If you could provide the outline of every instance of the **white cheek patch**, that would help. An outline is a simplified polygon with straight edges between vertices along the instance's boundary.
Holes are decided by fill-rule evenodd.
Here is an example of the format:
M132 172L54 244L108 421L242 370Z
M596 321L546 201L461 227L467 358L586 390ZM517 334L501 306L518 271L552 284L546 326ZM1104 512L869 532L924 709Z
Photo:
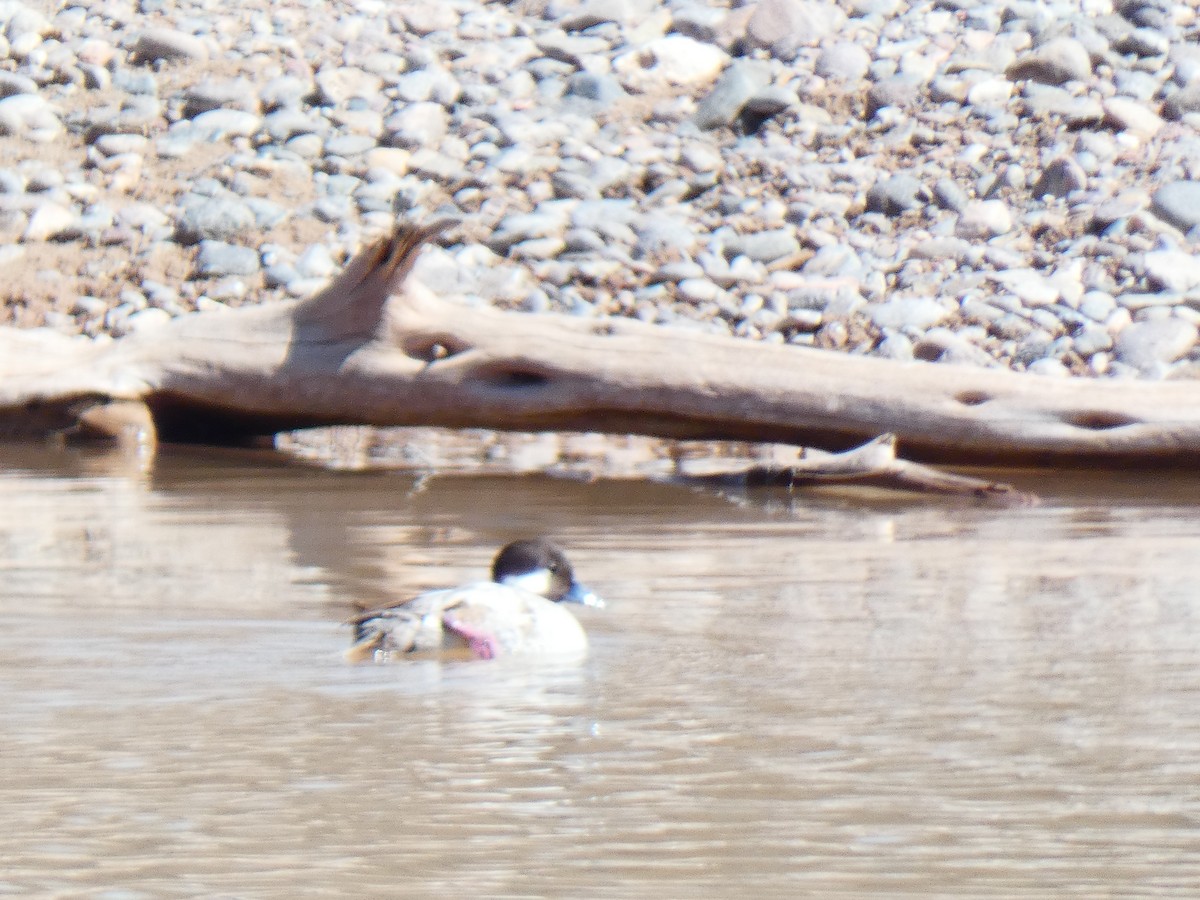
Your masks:
M536 570L518 575L510 575L502 579L502 584L513 587L546 597L551 593L553 577L549 569L541 568Z

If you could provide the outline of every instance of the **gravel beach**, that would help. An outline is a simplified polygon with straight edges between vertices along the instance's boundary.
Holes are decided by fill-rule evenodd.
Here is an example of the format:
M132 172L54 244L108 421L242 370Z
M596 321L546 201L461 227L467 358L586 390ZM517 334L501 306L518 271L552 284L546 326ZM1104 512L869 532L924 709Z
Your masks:
M742 5L618 0L219 3L109 0L60 4L0 0L0 259L4 267L3 323L115 336L192 311L310 295L356 250L401 219L457 218L461 223L421 259L416 275L439 293L515 309L633 317L669 325L880 356L1009 367L1050 376L1200 378L1200 21L1194 4L1167 0L841 0L760 0Z

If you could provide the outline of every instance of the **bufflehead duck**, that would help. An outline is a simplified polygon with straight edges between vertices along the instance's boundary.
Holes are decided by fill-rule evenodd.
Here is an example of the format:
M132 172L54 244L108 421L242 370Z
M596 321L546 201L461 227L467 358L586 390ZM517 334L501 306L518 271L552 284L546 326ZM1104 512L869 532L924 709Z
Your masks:
M587 638L577 619L561 604L574 603L603 608L603 600L574 580L573 569L560 548L544 539L515 541L502 548L493 562L491 582L481 582L450 589L430 591L394 606L368 611L351 621L355 628L355 642L346 654L348 661L384 660L408 653L490 659L502 655L582 655L587 649Z

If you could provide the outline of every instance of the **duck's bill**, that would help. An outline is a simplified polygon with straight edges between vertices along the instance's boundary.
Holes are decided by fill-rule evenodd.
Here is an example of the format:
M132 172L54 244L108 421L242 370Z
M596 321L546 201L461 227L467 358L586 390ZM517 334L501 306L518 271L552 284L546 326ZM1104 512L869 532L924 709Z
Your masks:
M594 608L605 608L606 604L599 596L589 589L582 585L574 583L568 593L562 597L562 602L566 602L575 603Z

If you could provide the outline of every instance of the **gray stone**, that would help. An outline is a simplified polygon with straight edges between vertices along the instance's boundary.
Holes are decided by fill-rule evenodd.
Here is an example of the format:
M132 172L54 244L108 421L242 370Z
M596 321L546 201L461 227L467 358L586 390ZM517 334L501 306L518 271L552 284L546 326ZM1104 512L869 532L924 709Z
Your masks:
M197 273L202 277L221 277L231 275L247 276L256 273L259 269L259 254L252 248L211 240L204 240L200 242L197 258Z
M207 61L209 55L206 43L199 37L169 28L153 28L143 31L134 45L133 60L138 63L151 63L161 61Z
M559 170L551 174L551 184L554 189L556 196L565 198L588 199L601 199L601 193L587 176L578 173Z
M143 154L149 146L148 138L138 134L105 134L97 137L93 145L99 152L108 157L129 154Z
M1079 81L1088 79L1092 73L1091 59L1087 49L1078 41L1067 36L1053 39L1020 57L1006 69L1006 75L1013 80L1032 80L1047 84L1058 85L1074 80Z
M1162 114L1165 119L1172 120L1182 119L1187 114L1200 112L1200 79L1190 84L1177 90L1167 97L1162 108Z
M6 168L7 169L0 169L0 194L24 194L27 182L25 177L15 170Z
M355 205L351 197L343 195L322 197L313 203L312 210L314 217L323 223L337 224L353 218L355 214Z
M0 98L6 97L18 94L36 94L38 90L37 82L26 76L9 72L0 72Z
M1033 118L1060 117L1068 126L1081 127L1098 124L1104 119L1104 109L1099 100L1089 96L1078 96L1061 87L1030 81L1023 86L1021 93L1024 105L1023 116Z
M243 201L253 214L256 227L260 231L272 228L279 224L289 217L290 213L288 208L280 204L265 198L253 197L246 197Z
M256 228L256 221L253 211L245 202L234 197L206 197L193 194L185 196L182 210L176 222L176 237L182 244L194 244L206 239L217 240L227 240Z
M191 119L193 128L209 140L214 140L229 137L250 137L257 133L262 124L262 118L257 114L236 109L217 108L200 114Z
M635 225L636 235L635 246L640 254L653 256L660 253L677 254L691 256L695 254L699 241L695 232L689 223L674 216L650 214L639 220Z
M399 14L408 30L414 34L424 37L435 32L454 32L458 27L462 16L451 4L437 3L415 3L402 5L399 10Z
M1152 197L1152 211L1158 216L1186 233L1200 224L1200 181L1181 180L1165 183L1155 191Z
M1061 157L1048 164L1031 190L1032 196L1038 199L1047 196L1064 197L1076 190L1084 190L1087 186L1087 175L1079 164L1069 157Z
M918 178L906 173L899 173L877 182L868 190L866 200L868 210L890 216L898 216L906 212L923 207L932 196Z
M1165 290L1183 293L1200 285L1200 260L1194 254L1175 250L1158 250L1145 253L1143 259L1144 270L1153 285Z
M22 236L23 241L45 241L54 239L64 235L76 228L79 213L70 207L51 201L43 201L36 206L29 215L28 223Z
M1088 291L1080 301L1079 312L1097 322L1105 322L1116 309L1117 305L1113 296L1102 291Z
M0 134L23 138L39 143L47 143L57 139L63 131L63 126L52 106L41 95L31 94L14 94L0 100Z
M868 118L874 118L881 109L889 107L904 110L914 105L920 92L920 85L913 79L907 76L899 75L880 80L870 87L867 94L866 114Z
M435 73L429 69L422 69L407 73L396 78L392 87L398 98L406 103L424 102L430 101L433 97L436 80Z
M323 130L328 128L328 123L324 120L314 118L300 109L284 108L268 114L263 120L263 127L266 133L275 141L284 142L299 134L318 134Z
M960 214L956 229L958 236L970 240L987 240L998 235L1004 234L1012 230L1014 223L1012 214L1005 203L1000 200L970 201Z
M1133 54L1140 57L1146 57L1165 56L1170 48L1170 40L1167 36L1152 28L1136 28L1123 35L1112 43L1113 49L1122 54Z
M437 146L446 135L449 127L449 117L444 107L434 102L421 102L408 105L385 120L385 128L389 132L391 144L412 149Z
M1069 377L1071 373L1065 365L1058 359L1047 357L1032 360L1026 367L1025 371L1031 374L1046 377Z
M886 333L883 339L873 352L873 355L883 358L903 361L912 360L914 356L914 346L912 341L902 333L895 332Z
M626 92L617 79L611 76L586 72L577 72L568 79L564 96L574 101L580 101L594 105L594 108L603 109L626 97Z
M971 200L965 191L952 180L947 178L942 178L937 181L933 189L933 195L939 206L943 209L961 213Z
M984 351L950 329L938 326L931 329L915 342L913 349L915 358L923 360L988 367L994 367L999 364Z
M1104 101L1105 122L1115 128L1148 137L1157 133L1163 125L1163 119L1141 102L1123 97L1113 97Z
M744 111L759 117L773 117L795 106L798 100L796 93L791 89L782 85L767 85L754 93L746 102Z
M165 309L152 307L134 312L128 315L125 321L125 327L131 332L142 332L159 328L171 321L172 315Z
M791 228L786 228L759 232L747 235L740 235L726 242L725 253L728 258L743 255L755 261L769 263L800 251L800 244Z
M259 91L259 102L263 110L269 111L298 108L316 89L312 81L293 75L283 75L271 79Z
M801 48L814 45L838 32L846 24L846 15L837 5L819 0L758 0L747 23L746 38L752 45L768 49L776 58L786 61L792 60Z
M318 104L336 106L348 103L352 99L360 98L369 101L376 99L382 94L383 82L381 77L373 73L349 66L322 68L314 77Z
M1196 326L1179 318L1166 317L1130 324L1117 335L1115 343L1115 356L1118 361L1148 374L1157 374L1163 366L1180 359L1195 346L1198 334Z
M971 253L972 246L968 241L954 237L944 237L924 240L914 244L909 251L909 257L914 259L949 260L960 263L968 259Z
M697 127L709 129L733 125L751 97L770 83L770 67L760 60L736 60L722 72L711 90L696 105L696 112L691 116Z
M871 320L880 328L898 331L906 328L923 331L946 320L952 311L940 302L930 297L899 297L879 304L872 304L867 307L867 312Z
M822 247L802 266L802 271L809 275L822 276L859 275L863 270L863 263L851 245L840 243L834 243Z
M817 58L815 65L815 72L824 78L848 82L858 82L866 76L870 68L871 58L867 50L856 43L842 41L823 48Z
M363 154L373 149L378 145L376 140L371 136L360 134L343 134L331 137L324 144L324 154L328 156L353 157Z
M139 71L121 68L115 71L111 77L113 87L132 95L139 96L157 96L158 88L157 80L153 72Z
M1077 329L1072 336L1073 346L1076 352L1085 357L1089 357L1096 353L1110 350L1113 345L1112 338L1108 330L1097 323L1086 323Z
M565 11L558 17L557 24L566 31L580 31L607 23L627 24L634 21L639 13L644 12L644 7L630 0L586 0L581 5Z
M238 109L250 112L257 112L258 100L253 86L246 78L205 81L189 87L185 93L182 114L185 118L192 118L202 113L223 108Z

